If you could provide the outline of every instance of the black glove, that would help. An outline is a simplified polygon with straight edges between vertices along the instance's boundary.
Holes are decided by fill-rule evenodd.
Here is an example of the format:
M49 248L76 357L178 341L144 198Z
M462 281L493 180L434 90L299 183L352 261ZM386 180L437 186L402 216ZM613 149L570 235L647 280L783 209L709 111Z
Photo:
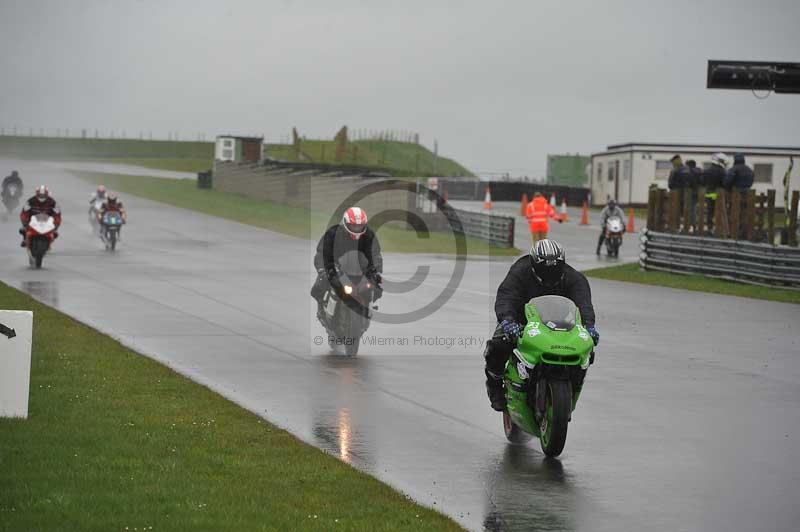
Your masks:
M500 324L501 327L506 336L512 341L514 341L522 335L523 327L517 322L512 320L504 319Z
M595 346L597 346L599 342L600 336L598 332L594 326L591 326L586 328L589 334L592 339Z
M377 285L381 284L382 280L382 276L375 269L371 269L366 272L366 277L371 280Z

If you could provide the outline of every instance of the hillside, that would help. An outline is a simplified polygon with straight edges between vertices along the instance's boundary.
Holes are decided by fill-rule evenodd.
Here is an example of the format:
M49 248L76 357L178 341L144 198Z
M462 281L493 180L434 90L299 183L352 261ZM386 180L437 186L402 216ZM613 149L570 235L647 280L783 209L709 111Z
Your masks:
M0 136L0 155L23 158L54 159L141 158L205 159L210 162L213 158L214 146L213 142L187 141L173 141L126 139L108 139L12 136Z
M0 156L28 159L69 160L87 160L110 159L123 164L137 164L150 167L186 171L199 171L210 167L214 154L214 142L148 140L10 136L0 136ZM471 172L451 159L435 155L425 147L417 143L385 140L360 140L348 142L340 160L336 161L335 141L302 140L299 154L292 145L276 144L267 144L267 155L272 158L289 161L319 162L370 167L386 171L397 177L454 176L473 176Z
M346 143L347 147L337 164L368 166L386 170L396 176L473 176L471 172L461 165L451 159L435 155L430 150L419 144L407 142L380 140L359 140ZM336 141L303 140L300 144L300 154L291 144L267 144L267 156L277 159L288 161L322 162L336 165Z

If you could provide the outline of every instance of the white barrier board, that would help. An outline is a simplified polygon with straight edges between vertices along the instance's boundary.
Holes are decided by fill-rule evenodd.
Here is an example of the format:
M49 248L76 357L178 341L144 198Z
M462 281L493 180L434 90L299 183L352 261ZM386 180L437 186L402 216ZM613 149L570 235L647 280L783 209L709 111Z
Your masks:
M0 417L16 417L27 418L30 380L33 313L30 311L0 310Z

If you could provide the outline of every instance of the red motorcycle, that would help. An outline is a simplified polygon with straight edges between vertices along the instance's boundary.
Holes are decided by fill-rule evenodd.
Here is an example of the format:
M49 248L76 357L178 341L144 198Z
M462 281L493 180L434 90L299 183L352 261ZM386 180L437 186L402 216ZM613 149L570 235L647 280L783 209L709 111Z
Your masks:
M52 242L55 238L55 234L56 226L54 217L44 213L40 213L31 217L26 230L26 246L28 253L30 266L37 269L41 268L44 256L50 248Z

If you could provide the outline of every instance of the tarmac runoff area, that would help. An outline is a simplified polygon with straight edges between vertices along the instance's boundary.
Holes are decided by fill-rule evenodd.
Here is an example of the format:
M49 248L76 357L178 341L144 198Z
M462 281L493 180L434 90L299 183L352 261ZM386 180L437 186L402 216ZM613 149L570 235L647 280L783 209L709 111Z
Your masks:
M425 504L453 516L468 529L511 530L795 530L800 514L796 489L800 481L800 372L797 365L800 306L599 280L591 280L602 340L569 431L566 448L560 460L545 460L535 440L521 448L506 444L499 415L489 408L483 386L482 344L493 329L493 295L512 258L467 260L460 286L441 308L418 321L396 324L374 321L355 359L331 355L308 293L314 274L311 262L315 243L131 197L122 197L131 215L117 254L106 253L85 219L90 186L54 166L20 161L0 161L0 168L18 169L28 185L46 182L65 212L61 235L41 271L30 270L18 240L16 219L0 224L0 279L195 379L311 443L372 474ZM408 280L421 265L430 269L421 287L407 293L387 293L380 302L380 313L395 314L421 309L447 285L456 262L443 256L389 254L385 257L387 281ZM565 243L570 261L583 269L612 261L593 254L599 228L582 228L573 223L554 225L551 236ZM622 251L636 255L631 238L627 237Z

